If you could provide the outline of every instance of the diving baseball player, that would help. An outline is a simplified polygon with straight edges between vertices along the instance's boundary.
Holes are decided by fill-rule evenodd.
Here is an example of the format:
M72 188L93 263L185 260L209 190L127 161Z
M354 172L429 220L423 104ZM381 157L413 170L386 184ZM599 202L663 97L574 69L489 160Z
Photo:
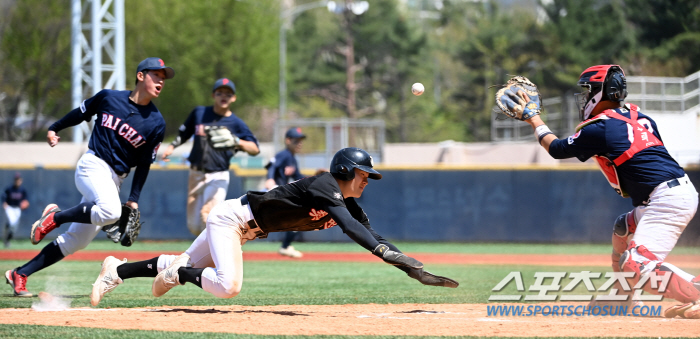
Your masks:
M191 165L188 183L187 214L187 225L191 233L197 236L204 230L207 218L212 208L225 200L228 189L230 178L229 168L231 159L237 151L243 151L253 156L259 154L258 141L245 123L231 111L230 107L236 100L236 91L234 83L225 77L215 82L212 92L214 105L206 107L202 106L196 107L181 126L177 138L163 151L163 158L166 162L175 149L194 135L193 145L188 159Z
M297 127L291 127L285 134L285 149L277 153L266 166L267 171L267 178L265 182L265 189L270 190L278 186L286 184L291 180L298 180L304 177L300 172L298 164L295 156L301 149L306 135L302 133L301 128ZM284 239L277 253L294 258L301 258L303 254L290 245L298 235L298 231L289 231L284 233Z
M44 210L41 218L32 226L31 241L37 245L49 232L65 223L71 223L66 231L44 247L39 254L25 264L5 273L7 281L13 288L15 296L33 296L26 288L27 277L61 260L66 256L86 247L104 226L118 222L122 213L122 204L119 197L120 186L132 168L136 167L129 197L126 205L137 210L140 194L165 132L165 120L151 100L160 95L166 79L173 79L174 71L158 58L147 58L137 65L136 84L134 91L102 90L49 127L46 139L52 148L61 140L57 133L66 128L90 120L97 115L89 142L88 150L78 161L75 176L75 184L83 197L79 205L61 211L56 204L49 204Z
M23 180L20 174L16 172L14 179L13 185L7 188L4 192L2 200L3 202L3 206L7 220L7 224L4 231L4 247L8 248L15 232L17 230L21 216L22 210L27 209L29 206L28 196L27 192L22 185Z
M456 281L424 271L422 263L401 253L396 247L384 239L371 228L367 216L355 200L361 196L370 179L379 180L383 176L374 169L371 156L360 148L345 148L336 153L330 164L330 172L306 178L263 192L250 191L238 199L228 200L216 206L209 215L206 228L194 241L186 252L178 256L164 255L136 263L126 263L111 256L106 258L92 291L91 298L92 305L97 305L104 295L129 278L140 277L155 277L152 287L153 295L159 297L174 287L189 282L220 298L233 298L240 292L243 281L242 245L249 240L267 237L268 233L293 230L302 231L320 230L338 226L352 239L367 250L426 285L450 287L454 288L459 285Z
M613 249L612 258L614 271L634 272L634 277L630 282L632 287L642 278L654 273L658 276L671 274L666 291L661 293L648 282L644 285L644 291L681 301L683 305L675 306L664 312L667 317L683 316L690 318L700 318L700 276L696 277L665 261L686 226L695 214L698 204L698 193L686 174L665 148L657 126L653 119L641 112L638 106L630 103L620 105L627 95L625 74L619 65L597 65L584 70L577 83L585 91L576 95L582 122L577 126L574 134L565 139L558 139L543 122L539 116L540 101L524 92L506 91L506 95L496 98L502 104L515 110L534 128L536 138L554 159L577 157L581 162L593 157L615 192L623 197L631 197L634 208L618 217L614 224L612 237Z

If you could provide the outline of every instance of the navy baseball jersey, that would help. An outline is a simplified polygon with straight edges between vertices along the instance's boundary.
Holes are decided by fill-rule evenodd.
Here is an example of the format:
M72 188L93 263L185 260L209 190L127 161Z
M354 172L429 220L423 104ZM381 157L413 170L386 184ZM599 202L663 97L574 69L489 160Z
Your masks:
M78 109L71 112L65 117L52 125L49 129L57 132L66 127L76 125L83 120L90 121L93 115L98 115L90 139L88 147L101 159L111 166L120 175L129 173L131 168L141 165L150 165L154 161L157 150L164 137L165 127L165 121L160 112L152 102L146 105L138 105L129 99L130 91L120 91L104 89L92 97L83 101ZM76 114L82 119L72 124Z
M28 199L28 195L26 191L23 187L17 187L13 185L4 190L3 201L5 202L10 206L19 207L22 200Z
M655 187L664 182L685 176L685 172L671 156L661 142L661 137L655 122L650 117L638 112L635 126L623 120L611 117L605 112L618 114L626 119L630 119L630 111L627 107L637 106L626 106L612 110L606 111L580 124L578 132L566 139L555 140L550 144L549 152L552 157L559 159L575 157L583 162L594 156L603 156L616 163L617 176L619 176L619 184L632 199L634 207L644 204ZM630 158L625 153L632 149L632 145L642 142L642 146ZM641 133L633 131L640 128ZM653 136L649 136L647 132L651 132ZM656 140L655 144L650 141Z
M230 164L230 160L237 151L225 149L218 150L213 148L209 143L204 128L206 126L222 126L228 128L232 134L243 140L254 142L258 145L258 141L245 123L233 113L227 117L216 114L213 110L213 106L197 106L190 114L185 122L179 129L179 138L184 142L194 135L194 143L188 159L192 165L194 167L205 172L213 172L228 171Z
M138 167L134 174L129 201L138 202L139 196L148 174L151 163L155 160L157 151L164 137L165 129L165 122L163 117L152 101L145 105L136 104L129 97L132 91L121 91L104 89L92 97L82 102L80 106L50 126L49 130L57 132L67 127L74 126L84 121L90 121L93 115L97 116L88 146L95 155L107 163L117 174L122 175L128 174L133 167Z
M267 179L274 179L277 186L283 185L288 183L290 178L294 180L298 180L304 177L300 172L297 161L293 153L289 149L285 149L274 156L270 161L266 167L268 171L267 174ZM285 168L289 166L294 167L295 171L290 177L285 174Z

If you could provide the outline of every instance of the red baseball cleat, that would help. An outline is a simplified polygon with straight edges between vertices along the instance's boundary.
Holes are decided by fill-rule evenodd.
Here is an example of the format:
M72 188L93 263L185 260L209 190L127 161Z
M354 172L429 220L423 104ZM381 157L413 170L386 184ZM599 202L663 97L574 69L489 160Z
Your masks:
M5 275L7 283L13 288L14 295L20 297L33 297L32 293L28 292L26 288L27 276L18 274L15 269L6 271Z
M36 245L50 232L57 227L57 225L54 220L54 213L61 211L56 204L48 204L44 210L40 219L33 224L31 232L31 240L32 244Z

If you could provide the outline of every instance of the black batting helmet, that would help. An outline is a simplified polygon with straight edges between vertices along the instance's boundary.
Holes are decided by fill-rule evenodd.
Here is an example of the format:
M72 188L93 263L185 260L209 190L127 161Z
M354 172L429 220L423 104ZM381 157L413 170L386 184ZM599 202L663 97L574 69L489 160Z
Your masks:
M381 179L383 177L380 173L373 169L374 164L371 156L365 151L359 148L350 147L339 150L334 156L330 164L330 172L335 178L348 181L353 179L355 175L354 170L356 168L369 173L369 178L377 180Z

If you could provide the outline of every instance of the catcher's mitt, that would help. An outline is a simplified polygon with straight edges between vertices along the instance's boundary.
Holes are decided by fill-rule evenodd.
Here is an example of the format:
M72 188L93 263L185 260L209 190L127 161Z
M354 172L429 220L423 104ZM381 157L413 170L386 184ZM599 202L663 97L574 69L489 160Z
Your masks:
M514 76L500 89L496 92L496 103L503 113L512 118L519 120L526 120L531 118L536 115L540 114L541 110L541 96L535 84L525 77L521 76Z
M102 226L102 230L107 233L107 237L115 243L121 242L121 245L126 246L131 246L136 240L139 234L141 226L140 217L140 210L132 208L126 205L122 205L122 213L120 218L116 223L109 225Z
M455 288L459 286L458 282L449 278L435 275L429 272L422 269L412 269L408 271L409 277L413 278L425 285L436 286L442 287Z
M231 134L230 130L223 126L206 126L205 129L209 141L213 148L218 149L236 149L240 148L239 142L240 140L239 138Z

